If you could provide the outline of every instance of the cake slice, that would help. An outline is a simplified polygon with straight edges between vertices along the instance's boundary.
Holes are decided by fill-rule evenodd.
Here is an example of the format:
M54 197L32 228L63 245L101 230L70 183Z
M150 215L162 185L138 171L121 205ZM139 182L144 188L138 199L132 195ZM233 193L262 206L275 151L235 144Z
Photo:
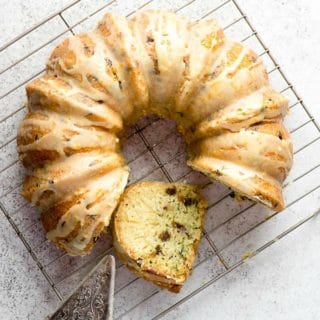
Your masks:
M114 219L114 246L119 257L128 268L139 276L173 292L179 292L184 282L190 273L201 238L205 211L207 206L206 201L199 192L197 186L181 183L149 182L142 182L130 186L123 195Z

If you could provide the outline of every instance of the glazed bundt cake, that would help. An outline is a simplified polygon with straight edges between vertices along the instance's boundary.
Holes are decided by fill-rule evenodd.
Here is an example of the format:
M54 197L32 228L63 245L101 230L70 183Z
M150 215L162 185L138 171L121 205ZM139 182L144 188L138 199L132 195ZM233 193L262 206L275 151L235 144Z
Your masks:
M117 254L126 266L137 275L153 282L157 285L174 292L179 292L190 273L202 235L202 230L207 203L196 186L183 183L172 183L148 181L135 184L126 189L122 197L114 219L113 234L114 244Z
M107 13L95 30L66 38L52 53L47 65L46 74L26 85L29 112L21 124L17 140L20 158L29 171L23 186L22 195L41 210L43 224L49 239L72 255L86 255L105 226L109 226L110 218L127 183L128 169L119 149L119 138L124 126L133 123L142 116L153 113L176 121L178 129L185 138L189 155L188 165L224 183L248 198L261 202L278 211L284 208L281 185L291 166L292 160L292 147L290 138L281 121L288 109L286 99L271 88L266 71L261 60L254 52L243 45L225 38L222 30L214 20L202 20L193 22L173 13L155 10L137 13L131 20Z

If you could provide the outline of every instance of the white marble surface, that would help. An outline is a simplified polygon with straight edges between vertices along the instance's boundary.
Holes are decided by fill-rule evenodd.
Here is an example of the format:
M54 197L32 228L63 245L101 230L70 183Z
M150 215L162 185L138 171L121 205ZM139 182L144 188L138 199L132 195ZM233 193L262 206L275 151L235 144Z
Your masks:
M22 243L13 230L0 208L0 264L1 268L0 283L0 297L0 318L5 320L8 319L39 319L43 318L56 307L59 301L39 269L35 266L35 262L31 257Z
M319 62L320 52L320 18L319 14L320 8L320 2L316 0L239 0L239 3L247 14L257 30L261 35L275 57L308 106L312 111L315 118L320 122L320 95L316 93L320 83L320 66Z
M0 47L4 46L5 44L13 39L51 15L74 1L70 0L38 1L34 1L12 0L10 1L2 0L0 1L1 11L1 16L0 31L1 35L0 40Z
M284 187L287 209L278 215L248 201L238 203L230 196L230 190L217 183L207 184L207 178L190 170L185 164L182 139L175 133L174 123L160 120L147 127L152 119L138 122L143 134L168 173L175 179L202 184L210 205L206 219L207 238L202 242L193 273L180 294L175 295L159 289L143 280L138 280L117 260L115 316L125 319L150 319L166 312L168 308L178 303L178 307L165 315L165 319L270 319L319 319L320 256L319 251L319 218L313 218L286 235L291 230L320 209L320 134L290 90L285 93L293 106L285 122L292 135L295 155L294 165ZM65 21L77 32L91 28L106 10L128 16L147 0L112 0L6 1L0 0L0 47L53 13L74 2L73 6L54 17L0 52L0 202L35 254L37 264L31 257L0 209L0 319L40 319L52 311L59 299L38 267L43 269L64 298L105 251L112 252L109 236L100 239L89 257L81 258L68 257L45 240L36 210L31 207L18 195L24 171L17 159L15 137L18 124L26 112L23 106L25 99L23 85L43 71L46 59L53 46L69 33ZM320 35L319 1L238 0L240 5L310 109L313 116L320 122L318 86L320 82ZM140 179L167 180L139 135L128 129L128 140L123 149L131 170L130 183ZM175 10L185 6L180 12L194 19L200 18L216 6L223 4L224 0L196 0L187 6L191 0L153 0L144 7ZM218 18L225 27L241 16L233 3L230 1L209 16ZM251 32L243 19L225 31L227 35L242 40ZM272 71L269 76L276 89L283 90L287 86L278 71ZM252 36L246 42L260 54L265 51ZM261 55L269 72L275 67L267 54ZM260 252L232 271L227 270L256 252ZM193 297L189 295L214 280L212 284ZM281 240L276 241L280 235L285 235Z

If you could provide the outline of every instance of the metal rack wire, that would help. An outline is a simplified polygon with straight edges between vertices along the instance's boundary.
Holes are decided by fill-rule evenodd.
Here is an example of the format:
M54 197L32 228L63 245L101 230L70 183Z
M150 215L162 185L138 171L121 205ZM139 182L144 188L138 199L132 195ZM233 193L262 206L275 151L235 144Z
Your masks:
M320 127L283 71L241 8L236 0L226 0L216 6L207 8L206 12L197 18L200 19L206 18L217 13L226 6L232 4L238 13L238 17L224 27L225 31L233 27L237 27L240 23L244 22L251 32L240 41L245 42L251 39L257 40L263 50L259 55L268 57L273 62L273 67L269 70L269 74L277 71L287 85L280 91L284 93L288 91L292 92L295 99L289 107L292 108L301 105L308 118L306 122L290 131L293 133L308 124L313 123L318 133L315 139L311 141L295 152L301 152L311 144L320 139ZM0 52L8 48L32 32L55 17L59 17L66 27L63 31L43 43L0 71L0 76L28 58L60 37L66 35L70 32L74 34L74 29L103 10L107 11L109 6L119 2L115 0L109 1L83 18L70 26L64 15L65 11L77 5L82 0L76 0L49 16L1 47ZM154 168L138 179L144 179L157 170L161 170L164 177L167 181L172 181L176 180L167 169L167 165L181 155L181 151L177 154L165 161L161 160L155 149L159 145L168 139L171 135L176 134L174 130L169 132L163 139L154 144L150 143L145 135L145 129L160 120L156 119L143 126L137 124L131 134L132 135L137 134L145 146L145 150L130 161L133 162L146 153L150 153L156 164ZM6 196L12 192L12 189L0 196L0 211L3 211L10 224L18 236L59 299L63 299L63 296L57 287L64 279L55 282L49 273L45 264L40 261L32 245L26 239L25 235L11 217L19 210L19 208L10 213L3 200ZM156 315L155 319L160 318L174 308L192 297L203 290L214 282L241 265L245 261L241 260L230 266L221 253L222 249L218 249L210 236L208 231L204 230L204 236L212 250L212 254L217 256L224 268L224 272L206 282L190 293L178 301ZM317 210L305 218L284 231L276 237L278 239L286 235L313 217L319 211ZM41 74L45 70L43 69L8 91L0 97L0 100L4 98L28 82L35 77ZM137 11L146 7L150 4L154 3L154 0L148 0L130 12L125 16L129 17ZM179 7L172 10L178 12L183 11L197 1L195 0L187 1ZM276 241L274 238L269 241L252 253L253 257ZM320 161L316 165L294 179L294 182L320 167ZM302 196L287 205L290 206L320 187L320 184ZM23 106L11 113L0 121L0 123L10 118L23 109ZM256 205L251 204L233 215L230 220ZM216 202L210 205L212 208L231 194L228 192ZM178 181L190 175L190 169L178 177ZM4 168L0 173L4 172L18 162L17 158L14 162ZM13 137L0 147L0 149L4 147L16 138ZM246 231L247 233L266 221L263 221ZM59 257L50 261L52 265L64 255L60 255ZM132 308L118 316L120 317L126 315ZM84 267L83 265L74 270L72 274ZM272 218L278 214L274 213L268 218ZM203 189L208 186L209 182L203 185ZM137 308L141 302L136 305L133 308ZM152 295L158 294L155 291ZM228 219L223 223L228 223ZM135 279L127 284L131 284Z

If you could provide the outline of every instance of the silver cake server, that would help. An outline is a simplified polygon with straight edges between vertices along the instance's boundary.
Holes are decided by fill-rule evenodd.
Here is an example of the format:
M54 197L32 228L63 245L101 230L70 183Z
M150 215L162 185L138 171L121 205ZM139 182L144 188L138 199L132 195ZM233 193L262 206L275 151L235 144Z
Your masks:
M110 255L105 255L83 280L71 295L71 296L64 301L57 311L47 319L54 320L111 320L112 318L114 289L115 269L115 261L114 257Z

